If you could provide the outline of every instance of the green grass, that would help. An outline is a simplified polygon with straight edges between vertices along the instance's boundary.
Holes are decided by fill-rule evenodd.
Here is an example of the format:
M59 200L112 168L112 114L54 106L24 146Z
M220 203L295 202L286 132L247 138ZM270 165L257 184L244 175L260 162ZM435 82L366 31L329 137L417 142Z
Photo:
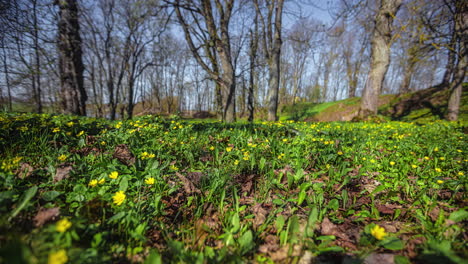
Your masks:
M224 124L220 122L196 122L147 116L128 121L111 122L106 120L59 115L15 114L1 113L0 122L0 263L65 263L59 259L67 258L72 263L265 263L309 261L322 262L343 261L360 263L372 254L392 254L397 263L463 263L468 257L465 241L468 215L466 204L468 144L463 129L467 124L440 121L423 123L386 122L382 123L309 123L292 121Z

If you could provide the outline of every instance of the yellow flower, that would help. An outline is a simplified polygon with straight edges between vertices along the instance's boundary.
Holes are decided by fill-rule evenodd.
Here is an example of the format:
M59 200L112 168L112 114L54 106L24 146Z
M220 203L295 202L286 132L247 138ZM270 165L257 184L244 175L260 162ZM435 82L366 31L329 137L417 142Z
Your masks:
M119 191L117 192L116 192L112 198L113 198L113 203L119 206L123 203L126 197L125 193L123 192L125 191Z
M97 184L103 184L105 182L105 178L103 178L97 182L99 183Z
M177 167L178 166L172 165L168 168L170 168L170 170L177 171L180 169Z
M338 154L339 155L343 155L343 152L342 151L338 151L337 155Z
M419 166L412 164L414 165L411 165L413 169L415 169Z
M48 264L64 264L69 261L65 250L63 249L60 250L55 252L50 253L48 259Z
M60 132L60 128L56 127L57 128L53 128L52 132L55 133L56 133Z
M61 155L57 158L59 161L64 161L68 158L67 157L65 154L63 154Z
M439 184L443 184L445 182L442 180L437 180L438 185Z
M74 124L74 122L72 121L68 122L67 125L68 127L72 127Z
M425 160L429 160L430 158L426 156L424 158Z
M443 160L441 161L445 160L445 157L440 157L440 160Z
M95 179L92 180L87 184L91 187L95 187L98 183L99 182Z
M237 160L236 161L235 159L234 164L236 167L239 163L239 161Z
M232 150L232 147L226 147L226 151L229 152L233 151Z
M102 145L106 145L106 142L105 141L101 141L100 144Z
M214 145L213 147L212 145L209 149L212 151L215 149Z
M109 178L114 179L116 179L118 177L119 173L116 171L114 171L109 174Z
M390 164L391 166L395 165L395 162L391 161Z
M69 229L72 225L72 223L67 219L66 218L59 220L56 224L56 231L62 233Z
M463 150L457 149L457 152L461 153L462 151Z
M435 168L436 173L437 172L441 172L441 169L439 168Z
M378 240L382 240L387 234L384 228L377 225L375 225L371 230L371 235L377 239Z
M458 172L459 177L460 176L464 176L464 172L460 172L462 171Z
M152 177L145 179L145 183L149 185L153 185L155 183L155 179Z
M439 150L439 148L437 146L435 149L434 147L434 152L438 152Z
M289 140L286 138L285 138L281 141L286 142Z
M365 161L366 159L366 157L363 157L362 160Z
M75 136L79 137L83 135L84 133L84 131L81 131Z

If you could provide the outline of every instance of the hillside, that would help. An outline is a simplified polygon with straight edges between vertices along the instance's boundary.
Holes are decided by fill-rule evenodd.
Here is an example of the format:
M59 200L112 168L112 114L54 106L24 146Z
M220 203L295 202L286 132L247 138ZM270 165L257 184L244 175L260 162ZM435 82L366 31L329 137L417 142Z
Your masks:
M410 93L397 95L381 95L379 99L379 115L388 120L405 121L433 121L442 119L446 113L449 94L448 90L439 91L436 87L426 89ZM314 103L299 103L295 105L283 106L281 114L281 120L312 121L350 121L356 114L359 108L360 101L360 97L356 97L338 101L322 103L318 104ZM462 97L459 118L460 121L468 121L468 90L465 85Z

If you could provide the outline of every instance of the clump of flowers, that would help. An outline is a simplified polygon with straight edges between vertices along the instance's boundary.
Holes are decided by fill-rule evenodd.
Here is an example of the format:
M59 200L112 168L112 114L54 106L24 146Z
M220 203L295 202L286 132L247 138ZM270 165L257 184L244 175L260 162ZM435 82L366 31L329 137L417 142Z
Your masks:
M56 231L63 233L69 229L72 225L72 223L67 219L66 218L59 220L56 224Z
M87 184L91 187L95 187L98 183L99 182L95 179L92 180Z
M112 198L113 198L113 203L117 205L118 206L119 206L125 201L126 197L125 193L123 192L125 191L119 191L117 192L116 192Z
M117 178L119 174L117 171L114 171L109 174L109 178L113 179L117 179Z
M155 183L155 179L152 177L148 178L146 178L145 181L145 183L149 185L153 185Z
M380 225L375 225L371 230L371 235L378 240L382 240L387 234L384 228L379 226Z
M57 158L59 161L64 161L68 158L67 157L65 154L63 154L61 155Z
M151 153L149 153L145 151L146 152L142 152L140 155L140 156L142 160L147 159L154 158L155 156L155 154Z
M55 252L50 253L48 259L48 264L63 264L67 262L68 262L68 257L66 251L63 249L60 250Z

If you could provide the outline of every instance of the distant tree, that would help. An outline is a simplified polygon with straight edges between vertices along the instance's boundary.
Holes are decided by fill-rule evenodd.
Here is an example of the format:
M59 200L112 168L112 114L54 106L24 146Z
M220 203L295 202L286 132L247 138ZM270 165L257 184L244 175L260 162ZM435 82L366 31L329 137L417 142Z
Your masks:
M401 5L402 0L381 0L379 9L375 17L373 33L371 43L371 63L367 81L364 90L358 115L362 118L366 118L370 115L374 115L377 113L378 103L378 98L381 92L384 79L390 63L390 47L392 43L392 28L393 21Z
M87 95L83 83L83 74L84 68L82 60L82 55L80 29L78 19L78 6L76 0L58 0L54 3L59 6L58 39L59 62L60 76L62 110L66 113L81 115L86 115L86 105Z

